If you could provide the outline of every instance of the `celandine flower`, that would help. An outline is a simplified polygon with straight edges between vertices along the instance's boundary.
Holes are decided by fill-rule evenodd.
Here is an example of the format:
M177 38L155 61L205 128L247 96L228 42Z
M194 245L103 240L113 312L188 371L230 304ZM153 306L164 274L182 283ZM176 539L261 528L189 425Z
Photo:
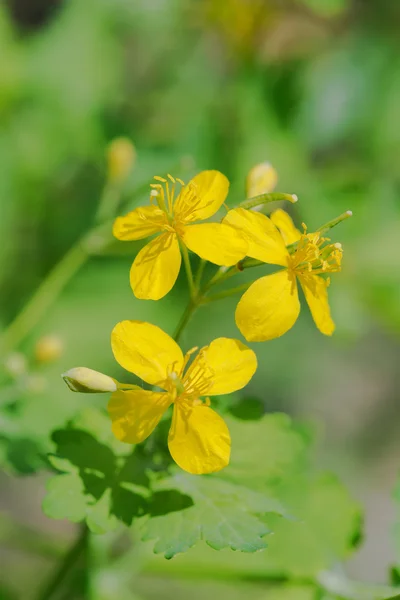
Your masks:
M263 194L272 192L276 187L278 180L278 176L276 171L272 165L266 161L256 165L252 168L250 170L247 176L246 183L246 194L247 198L251 198Z
M269 218L260 213L239 208L229 211L224 220L239 229L247 236L249 244L248 255L263 262L286 267L276 273L262 277L253 283L244 294L238 304L235 315L237 326L248 341L264 341L276 338L287 332L295 323L300 311L300 305L297 286L297 279L301 285L315 323L319 330L326 335L331 335L335 327L330 314L327 290L330 280L321 276L341 270L342 248L339 243L332 244L319 232L307 234L305 227L303 233L296 229L289 215L282 210L275 211ZM292 254L285 246L295 244Z
M202 258L218 265L225 266L234 265L246 255L247 245L242 235L228 224L215 223L193 224L195 221L204 220L215 214L224 202L228 193L229 181L222 173L213 170L200 172L186 185L180 180L169 175L169 181L160 177L155 177L157 183L153 184L150 199L151 205L137 208L125 216L116 219L113 230L114 236L121 240L129 241L141 239L154 234L160 234L139 252L133 263L130 274L130 282L135 296L141 299L160 299L170 291L176 280L181 266L181 256L179 241ZM183 186L175 200L175 185Z
M142 442L150 435L170 405L174 405L172 422L168 439L169 450L176 463L187 472L195 474L211 473L222 469L229 463L231 442L229 431L223 419L209 407L209 396L225 394L244 388L258 367L255 353L236 339L218 338L199 351L189 366L189 361L197 348L193 349L184 356L178 344L157 326L142 321L124 321L116 325L112 333L112 347L115 358L122 367L138 376L149 384L165 391L150 391L139 389L113 392L108 407L115 436L121 441L134 444ZM201 400L205 395L206 401Z

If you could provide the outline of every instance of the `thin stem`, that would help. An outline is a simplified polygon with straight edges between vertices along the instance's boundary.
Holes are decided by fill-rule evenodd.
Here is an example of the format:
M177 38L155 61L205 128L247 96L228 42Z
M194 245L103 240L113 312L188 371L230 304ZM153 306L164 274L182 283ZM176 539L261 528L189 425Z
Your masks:
M85 549L87 545L88 531L87 527L83 526L75 543L70 549L54 574L44 587L39 593L37 600L50 600L55 592L63 582L68 573L74 566Z
M181 247L181 249L187 276L191 299L193 300L195 296L195 288L192 270L188 251L185 245L182 242Z
M178 324L175 332L173 337L176 342L180 341L181 336L191 317L194 312L198 306L198 301L194 301L190 300Z
M253 281L248 282L234 288L231 288L227 290L211 295L202 298L199 303L201 305L209 304L209 303L232 296L245 291L254 283L254 279Z
M112 219L117 212L120 203L121 195L119 187L115 183L107 182L104 188L94 220L95 223L102 223Z
M317 231L323 234L327 232L338 224L352 216L353 212L349 210L344 213L343 213L336 218L330 221L319 228L318 227Z
M213 277L200 289L195 290L194 294L191 293L191 298L177 326L174 337L175 341L179 340L192 315L196 311L199 306L211 303L213 301L228 297L240 292L248 289L253 282L248 282L238 287L215 294L211 296L207 296L210 289L216 285L225 281L248 267L258 266L258 264L264 264L257 261L257 265L251 258L249 262L239 263L232 267L227 268L221 267ZM198 271L196 277L196 282L198 278ZM184 258L185 253L183 252Z
M89 255L80 241L73 246L61 260L51 271L22 310L4 332L0 338L0 349L7 351L19 345L22 340L28 335L38 322L46 313L54 301L74 274L78 271L87 260Z
M194 284L196 293L198 294L201 284L201 280L203 275L206 262L204 259L200 259L200 260L196 274Z
M201 295L206 294L211 287L218 284L223 282L240 272L242 270L237 264L232 267L227 268L222 266L217 272L201 290Z
M251 198L246 200L239 204L239 208L251 209L251 208L272 202L279 201L288 201L294 203L298 201L298 197L294 194L280 193L266 193Z

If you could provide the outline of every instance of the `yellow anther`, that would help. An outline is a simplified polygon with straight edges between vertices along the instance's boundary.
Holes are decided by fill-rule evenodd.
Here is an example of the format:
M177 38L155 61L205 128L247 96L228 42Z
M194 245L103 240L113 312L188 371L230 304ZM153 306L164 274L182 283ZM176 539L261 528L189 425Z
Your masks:
M180 185L185 186L185 185L184 181L179 178L176 178L176 180Z
M191 355L197 351L198 350L198 346L192 348L185 354L187 355Z
M175 178L173 177L169 174L167 174L167 176L170 180L171 182L175 184L176 182Z
M157 181L164 182L162 183L167 183L167 180L165 178L158 176L154 176L154 179Z

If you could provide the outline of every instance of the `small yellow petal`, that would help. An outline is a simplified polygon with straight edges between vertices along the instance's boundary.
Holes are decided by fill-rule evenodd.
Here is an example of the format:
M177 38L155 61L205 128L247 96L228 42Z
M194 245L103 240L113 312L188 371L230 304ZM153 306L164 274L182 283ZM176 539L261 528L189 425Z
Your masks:
M335 329L335 325L331 317L327 290L330 282L317 275L301 274L299 278L305 297L317 328L325 335L332 335Z
M229 181L221 172L214 170L203 171L194 177L181 191L175 202L174 213L177 220L183 222L189 222L206 219L215 214L224 202L228 194L229 186Z
M249 171L246 182L246 186L247 198L251 198L263 194L272 192L276 187L278 180L277 172L269 162L264 162L256 165Z
M113 235L118 239L124 241L129 241L138 240L149 236L162 230L167 223L166 216L164 212L159 208L154 206L146 206L137 208L126 215L116 219L113 226Z
M222 222L226 223L236 228L244 234L247 240L249 245L247 253L250 257L260 260L266 263L275 264L287 267L289 255L282 237L270 219L263 214L241 208L230 210Z
M204 474L219 471L229 464L231 441L228 428L223 419L213 410L205 404L199 404L189 407L178 402L174 407L173 418L168 440L169 449L172 457L183 470L193 474Z
M110 181L115 183L124 181L129 174L136 160L136 151L135 147L129 138L119 137L112 140L107 149L108 169L108 177Z
M254 282L242 297L237 306L235 317L238 328L248 341L267 341L281 336L293 326L297 319L300 309L297 286L295 276L285 269L274 274L263 277Z
M248 245L242 234L235 228L225 224L215 223L207 223L203 224L188 225L182 228L181 233L182 240L188 248L202 258L215 264L222 266L230 266L235 264L245 257L247 253Z
M277 209L270 216L271 220L274 224L279 230L284 240L286 245L292 244L298 241L301 237L301 233L295 226L291 218L287 212L281 209Z
M242 389L250 380L256 371L257 365L257 359L255 353L240 341L235 339L223 338L218 338L202 349L192 363L192 368L195 366L207 376L211 379L211 387L206 391L207 395L214 395L227 394Z
M181 349L171 337L158 327L149 323L138 321L130 321L126 320L117 324L113 330L111 336L112 350L117 361L124 369L133 373L148 383L154 385L159 384L166 380L172 369L177 373L181 371L184 359Z
M136 257L130 271L130 281L131 287L136 297L140 299L146 299L157 300L163 297L171 290L175 283L178 276L181 264L181 255L176 234L168 232L160 235L143 247Z
M171 399L169 394L161 392L161 393L144 390L118 391L112 394L107 408L112 422L112 430L116 438L125 443L134 444L140 443L150 435L171 403Z

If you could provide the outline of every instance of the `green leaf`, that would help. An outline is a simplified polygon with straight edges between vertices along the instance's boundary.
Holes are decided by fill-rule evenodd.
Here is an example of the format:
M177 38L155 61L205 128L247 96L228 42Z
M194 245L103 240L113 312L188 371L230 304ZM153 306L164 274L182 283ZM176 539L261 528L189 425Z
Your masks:
M143 540L156 540L154 553L164 553L166 558L171 558L180 552L185 552L200 540L204 540L208 545L217 550L228 548L245 552L254 552L266 547L265 537L270 531L259 515L272 511L283 512L276 501L240 485L225 481L215 476L192 476L180 472L159 483L160 489L175 490L193 499L193 505L166 515L154 516L145 522L142 536Z
M276 494L297 519L291 520L278 519L273 515L269 515L266 520L268 524L274 531L266 555L266 568L270 571L291 576L313 577L323 569L331 568L339 559L343 559L349 555L359 537L361 518L360 508L337 478L330 474L322 474L318 476L309 476L303 474L281 484Z
M75 522L79 522L83 520L86 514L87 504L88 500L85 494L83 483L79 477L74 474L69 474L65 473L50 480L47 487L48 493L43 502L42 508L45 514L50 517L56 519L61 519L65 518Z
M50 463L62 473L50 480L47 487L48 493L43 502L43 510L47 516L57 519L65 518L75 522L86 520L88 526L94 533L103 533L117 527L120 522L130 525L134 517L142 515L146 512L146 497L149 480L145 472L147 464L139 449L122 444L113 440L107 416L94 409L87 409L67 429L55 431L52 438L56 445L56 454L49 456ZM111 446L104 443L110 437Z
M272 484L276 485L282 479L290 478L291 474L304 470L308 457L310 437L304 428L294 425L291 419L285 414L277 413L264 416L261 420L243 422L231 417L226 419L232 438L232 452L229 466L220 474L226 479L259 488Z
M272 512L278 515L286 515L286 511L276 494L273 486L296 470L304 463L308 439L303 430L294 428L290 419L284 414L266 415L261 419L244 421L230 417L226 418L232 437L232 455L230 465L217 475L196 477L180 473L158 483L164 489L173 489L192 498L194 505L180 511L150 518L144 525L143 540L156 539L154 552L163 553L168 559L180 552L185 552L201 539L214 549L229 548L246 552L253 552L267 547L265 537L271 530L264 520L266 514Z

